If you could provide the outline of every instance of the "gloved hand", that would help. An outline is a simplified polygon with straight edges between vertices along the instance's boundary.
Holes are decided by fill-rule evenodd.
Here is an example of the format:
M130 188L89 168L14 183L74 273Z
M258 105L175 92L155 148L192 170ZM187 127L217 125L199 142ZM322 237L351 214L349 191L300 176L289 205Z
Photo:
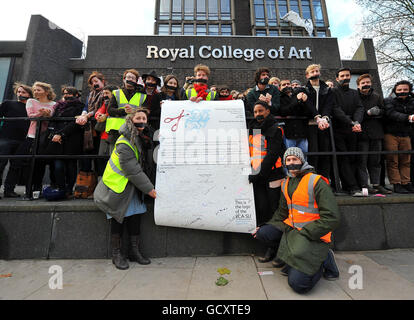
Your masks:
M250 175L248 176L249 182L250 183L254 183L258 181L259 179L259 175L257 174L255 175Z
M376 116L380 115L381 109L377 106L373 106L375 107L370 108L367 112L368 115L372 116Z

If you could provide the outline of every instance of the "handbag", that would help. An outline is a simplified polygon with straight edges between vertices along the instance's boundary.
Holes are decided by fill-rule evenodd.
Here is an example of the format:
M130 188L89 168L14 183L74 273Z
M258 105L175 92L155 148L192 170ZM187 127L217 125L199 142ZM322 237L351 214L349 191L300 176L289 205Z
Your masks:
M88 172L80 171L77 177L76 184L74 190L74 197L77 198L82 198L84 199L89 198L92 196L94 191L97 184L97 178L95 173L93 172Z
M54 135L53 131L49 129L46 130L40 133L38 148L38 154L43 155L58 155L63 154L63 144L61 144L57 142L53 142L52 139Z
M88 121L88 123L85 127L84 132L83 151L86 152L92 151L94 149L93 138L93 134L91 125Z

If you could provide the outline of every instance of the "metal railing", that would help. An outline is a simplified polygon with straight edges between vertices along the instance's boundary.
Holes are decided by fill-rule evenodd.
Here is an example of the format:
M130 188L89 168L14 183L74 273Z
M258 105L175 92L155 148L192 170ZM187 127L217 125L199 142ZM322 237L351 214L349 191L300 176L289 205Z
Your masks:
M0 155L0 159L30 159L30 171L27 183L28 187L26 197L30 199L32 198L32 185L36 159L75 159L79 160L84 159L103 159L107 160L110 156L106 155L88 154L74 155L44 155L38 154L39 141L40 139L41 125L43 121L75 121L75 117L62 117L50 118L42 117L38 118L20 117L14 117L12 118L1 118L0 122L17 121L36 121L36 131L31 154L17 155ZM309 152L303 153L307 156L331 156L332 165L335 187L337 191L341 190L339 169L338 164L338 156L357 155L376 155L399 154L414 154L414 150L398 151L357 151L339 152L336 150L333 126L331 120L329 128L329 134L331 147L332 151L314 152ZM293 116L283 117L278 116L274 117L279 121L288 120L310 120L306 117L291 117ZM159 118L153 117L149 119L149 124L159 122ZM246 117L247 121L252 120L254 117Z

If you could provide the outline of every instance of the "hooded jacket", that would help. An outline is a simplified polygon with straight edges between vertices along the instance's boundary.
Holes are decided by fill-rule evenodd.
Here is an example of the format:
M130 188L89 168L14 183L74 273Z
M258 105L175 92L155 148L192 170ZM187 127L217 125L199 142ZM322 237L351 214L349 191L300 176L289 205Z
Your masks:
M406 98L405 100L398 98L395 95L385 99L385 112L386 116L385 121L385 131L390 134L401 137L406 137L412 134L413 128L413 123L408 122L408 116L414 114L414 98L412 95Z
M283 222L288 217L289 213L287 202L284 196L281 196L279 207L268 224L276 226L283 233L278 250L277 257L290 266L308 275L315 275L328 255L328 251L330 244L324 242L319 238L338 228L340 221L340 215L337 203L329 185L323 179L319 179L314 189L315 193L315 199L318 205L320 218L308 224L300 230L291 227ZM288 193L290 198L297 188L302 178L308 173L315 173L315 169L306 163L302 166L301 173L296 177L291 177L288 186Z
M137 161L134 151L126 144L120 144L116 147L119 154L120 165L124 174L129 180L125 189L122 193L118 194L114 192L104 184L102 178L94 191L94 200L99 209L113 217L117 222L122 223L130 203L133 197L135 192L140 192L147 194L154 189L154 186L150 179L144 171L143 167L145 166L144 159L147 159L143 146L146 142L142 141L140 136L137 136L135 143L137 147L139 158ZM131 136L124 123L119 130L120 134L130 140Z

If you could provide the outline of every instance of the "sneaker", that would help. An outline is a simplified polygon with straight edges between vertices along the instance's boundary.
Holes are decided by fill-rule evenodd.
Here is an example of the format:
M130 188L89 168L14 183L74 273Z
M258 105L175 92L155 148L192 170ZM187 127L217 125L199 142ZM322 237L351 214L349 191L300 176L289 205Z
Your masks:
M409 191L400 184L394 184L394 193L405 194L407 194L411 192Z
M410 183L407 184L402 186L410 193L414 193L414 188L412 184Z
M335 280L339 278L339 270L337 266L334 253L332 249L328 249L328 255L327 259L323 262L323 277L327 280L331 281Z
M377 189L379 194L390 194L394 193L392 191L387 189L380 185L375 185L377 186L373 186L373 188Z
M378 188L377 188L373 186L374 187L367 187L368 191L369 194L374 195L378 193L379 193L379 192Z
M364 197L364 196L361 190L353 190L349 192L351 193L350 194L354 197Z

